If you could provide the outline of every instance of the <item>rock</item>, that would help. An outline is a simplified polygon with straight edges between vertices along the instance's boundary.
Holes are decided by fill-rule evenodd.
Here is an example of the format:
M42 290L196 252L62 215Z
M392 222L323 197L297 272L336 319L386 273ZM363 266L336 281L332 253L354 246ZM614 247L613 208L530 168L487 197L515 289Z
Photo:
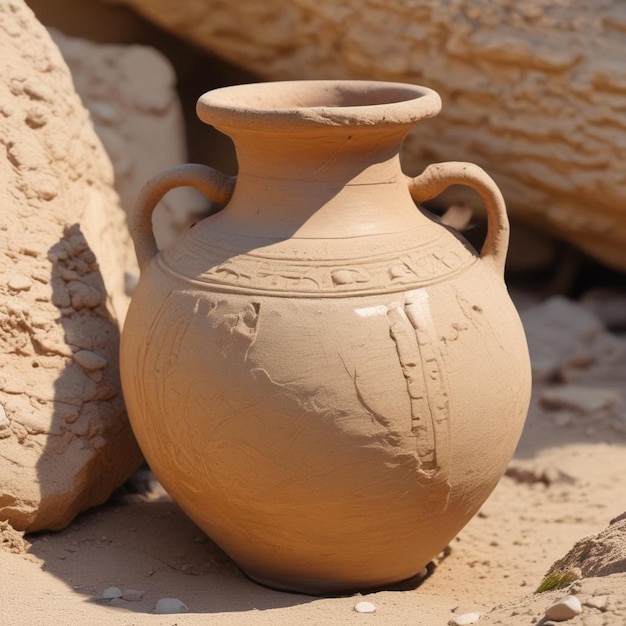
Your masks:
M27 551L30 544L23 539L24 533L16 530L6 521L0 521L0 550L1 550L16 554L21 554Z
M626 520L626 511L611 519L609 523L611 525L621 521Z
M26 291L31 288L33 283L32 279L22 274L18 274L11 277L7 285L10 290L17 291Z
M103 599L111 599L120 598L124 595L122 591L119 587L113 586L107 588L102 592L101 597Z
M376 613L376 607L373 603L365 601L360 601L355 604L354 610L359 613Z
M93 43L84 39L69 37L51 27L50 32L69 66L76 88L91 116L96 131L111 159L114 169L114 183L124 209L128 212L132 209L140 189L150 178L164 169L187 161L182 111L176 91L176 77L168 60L156 50L147 46ZM170 243L180 230L206 209L209 203L200 193L190 188L182 188L170 192L159 205L154 216L155 237L162 247Z
M576 482L574 478L556 467L526 466L514 461L510 463L505 472L505 476L511 478L521 484L533 484L542 483L547 486L554 484L573 484Z
M546 609L545 614L546 618L559 622L568 620L578 615L582 612L582 607L578 597L571 595L555 603Z
M612 333L603 333L585 347L588 352L589 362L583 365L572 363L561 368L557 378L563 382L591 388L610 389L620 394L626 403L626 389L623 383L626 377L626 338ZM622 411L624 418L626 418L626 413Z
M513 215L557 234L604 262L617 268L626 269L626 189L620 157L626 136L626 123L621 112L626 84L622 61L626 53L625 22L621 0L604 0L600 20L595 5L579 0L557 4L544 0L512 6L508 0L472 4L456 0L447 3L367 0L357 3L329 0L321 4L316 0L266 1L188 0L182 8L170 0L106 0L131 6L156 24L267 80L337 78L363 78L406 82L431 86L441 93L445 108L438 119L424 123L406 142L403 161L408 173L419 173L428 162L454 159L476 162L492 174L501 187ZM456 202L468 200L469 195L455 191L450 196Z
M448 622L448 626L465 626L476 623L480 620L481 614L477 612L470 612L462 614L452 617Z
M610 596L608 595L598 595L596 596L592 596L584 601L584 605L590 608L596 609L602 612L606 612L609 608Z
M569 426L574 421L574 417L571 412L565 411L556 411L553 415L553 422L557 427L562 428Z
M617 392L610 389L606 389L568 385L562 385L557 387L553 387L546 389L541 392L539 397L541 404L548 408L555 409L569 409L577 411L584 414L592 414L604 410L610 410L619 407L622 403L622 398Z
M576 617L565 623L580 626L615 626L623 624L626 607L626 603L623 591L626 586L626 573L617 573L601 578L584 578L575 582L569 582L567 591L562 595L575 595L586 608ZM552 592L548 594L537 592L533 594L524 594L511 602L507 602L489 611L484 618L484 623L495 626L546 626L562 623L553 618L545 617L545 609L563 597L556 592ZM589 606L588 601L595 596L602 600L603 596L608 598L605 612L595 607Z
M119 327L129 301L124 291L124 270L134 266L124 215L112 186L113 170L73 86L71 76L56 46L22 0L0 0L0 140L7 158L0 160L0 389L0 520L8 520L16 530L61 529L86 508L104 502L142 461L127 419L119 381L118 360Z
M597 534L584 538L577 542L565 556L554 563L547 573L545 579L558 577L563 572L574 569L578 569L583 577L597 577L606 576L617 573L626 572L626 516L621 519L617 518L604 530Z
M622 331L626 330L626 291L622 290L603 288L596 288L585 293L581 300L583 307L600 319L607 328L617 331Z
M187 613L189 610L186 604L179 599L171 598L163 598L158 600L158 601L153 612L156 614L166 614Z
M568 368L587 366L597 357L594 351L595 343L606 333L602 323L592 314L573 302L562 297L553 297L541 304L522 311L520 315L528 341L534 382L545 382L554 378Z
M80 366L89 371L96 371L105 368L108 363L108 360L91 351L87 350L78 350L74 355L74 359Z
M143 599L144 591L139 590L125 589L122 593L121 598L126 601L133 602L139 601Z

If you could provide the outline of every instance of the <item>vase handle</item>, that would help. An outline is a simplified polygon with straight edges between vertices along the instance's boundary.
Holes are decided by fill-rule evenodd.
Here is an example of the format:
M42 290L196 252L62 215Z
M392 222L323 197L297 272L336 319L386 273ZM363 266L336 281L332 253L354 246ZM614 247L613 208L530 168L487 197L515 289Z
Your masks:
M429 165L420 175L413 178L408 177L409 192L414 200L419 203L433 198L441 193L448 187L456 184L468 186L477 192L485 206L487 212L488 226L487 236L481 249L480 256L482 260L492 265L499 274L503 276L509 240L509 222L503 197L495 182L486 172L476 165L464 162L446 162Z
M175 188L189 186L194 187L212 200L219 203L226 203L231 197L234 189L236 177L227 176L215 169L199 164L183 164L165 170L150 179L140 191L129 221L129 230L134 243L135 252L140 270L144 269L158 251L152 228L152 214L156 206L167 192Z

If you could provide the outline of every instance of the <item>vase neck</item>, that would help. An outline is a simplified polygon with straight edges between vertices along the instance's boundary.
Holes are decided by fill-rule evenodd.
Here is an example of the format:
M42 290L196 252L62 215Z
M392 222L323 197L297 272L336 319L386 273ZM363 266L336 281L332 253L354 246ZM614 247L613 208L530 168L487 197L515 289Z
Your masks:
M223 213L222 219L235 222L237 231L265 237L328 238L354 237L403 231L412 225L422 224L425 219L416 209L410 197L399 159L401 143L409 128L377 129L334 127L315 132L293 133L264 133L240 131L232 135L238 156L239 173L233 198Z

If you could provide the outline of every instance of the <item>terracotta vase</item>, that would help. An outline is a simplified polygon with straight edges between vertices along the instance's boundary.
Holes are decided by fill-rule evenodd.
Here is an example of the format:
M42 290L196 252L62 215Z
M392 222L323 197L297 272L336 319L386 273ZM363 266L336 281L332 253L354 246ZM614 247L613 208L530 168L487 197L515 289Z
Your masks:
M436 163L414 179L401 173L399 154L404 137L417 122L438 114L440 97L427 87L363 81L298 81L234 86L209 92L198 100L198 117L233 138L240 167L236 180L201 165L183 165L158 175L143 189L130 225L142 274L127 317L122 340L122 380L131 423L152 470L184 511L255 580L276 588L315 594L339 593L377 588L412 577L437 555L478 510L504 472L520 436L529 401L530 369L523 329L502 280L509 230L504 203L495 183L478 167L465 163ZM166 250L158 252L151 229L151 210L168 189L188 184L226 207L200 222ZM453 184L465 184L479 192L488 213L488 235L479 254L460 236L415 206Z

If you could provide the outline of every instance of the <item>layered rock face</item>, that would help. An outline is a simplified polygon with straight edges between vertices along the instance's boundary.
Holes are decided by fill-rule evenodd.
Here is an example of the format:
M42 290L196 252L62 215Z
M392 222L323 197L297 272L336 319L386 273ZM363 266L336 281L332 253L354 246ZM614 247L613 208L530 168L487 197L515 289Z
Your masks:
M251 0L187 0L184 5L166 0L106 0L113 3L129 5L158 24L267 79L367 78L423 84L439 91L445 105L439 117L420 126L405 145L405 170L414 175L431 161L464 160L477 163L489 171L499 183L512 213L561 236L608 265L626 270L626 177L623 166L626 150L626 122L624 116L624 98L626 94L626 10L619 0L603 0L592 4L577 0L560 4L546 0L512 3L507 0L476 4L455 0L443 3L437 0L370 0L348 3L337 0L271 0L261 3Z
M18 530L62 529L79 512L106 499L140 463L141 456L129 426L120 389L118 367L119 323L125 313L124 271L130 264L131 249L123 212L113 188L113 169L75 92L68 69L50 37L21 0L0 0L0 292L0 520L7 520Z

